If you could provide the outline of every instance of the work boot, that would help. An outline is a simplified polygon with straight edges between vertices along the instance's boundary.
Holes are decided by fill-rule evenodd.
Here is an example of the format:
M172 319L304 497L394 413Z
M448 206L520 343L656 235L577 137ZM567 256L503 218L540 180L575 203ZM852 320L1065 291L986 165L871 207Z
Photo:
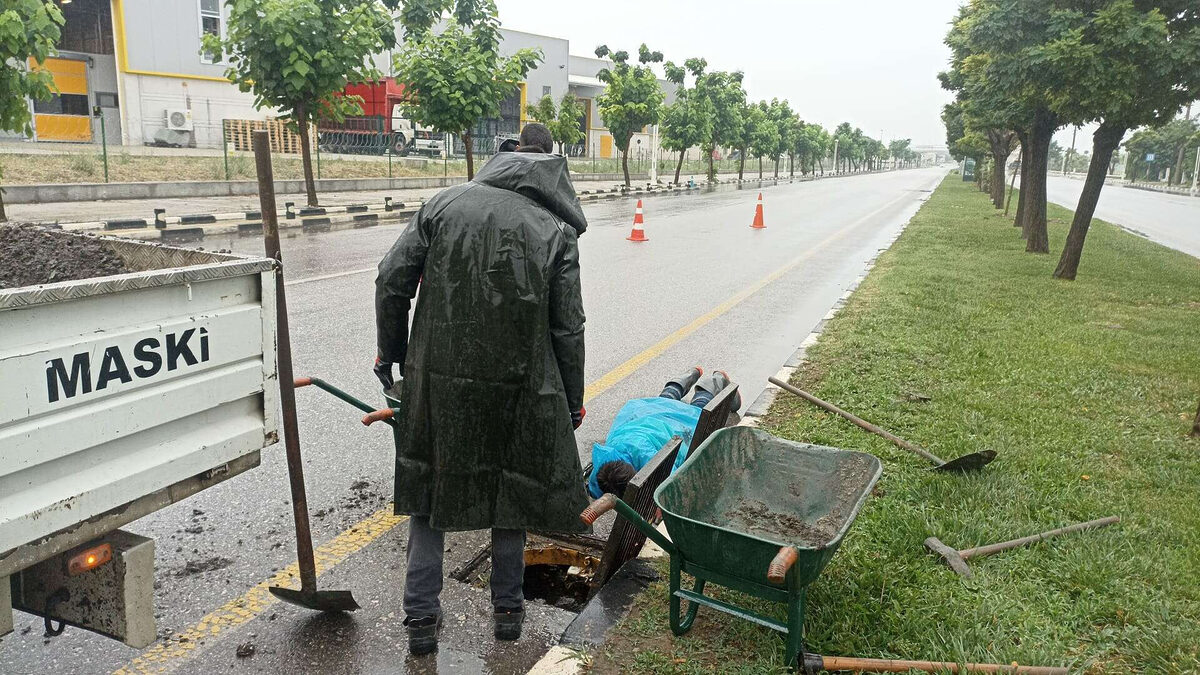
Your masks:
M494 615L494 635L497 640L514 641L520 639L525 614L523 609L506 609L496 608Z
M696 385L696 393L693 399L693 404L697 403L698 398L704 405L732 383L725 371L718 370L700 379ZM731 405L731 411L735 412L741 408L740 390L734 394L734 399Z
M703 368L695 366L683 376L667 382L660 397L674 398L676 400L681 400L687 393L693 387L703 374Z
M435 616L429 616L416 618L412 617L406 617L403 623L407 630L410 653L415 656L422 656L436 651L438 646L438 635L443 624L442 614Z

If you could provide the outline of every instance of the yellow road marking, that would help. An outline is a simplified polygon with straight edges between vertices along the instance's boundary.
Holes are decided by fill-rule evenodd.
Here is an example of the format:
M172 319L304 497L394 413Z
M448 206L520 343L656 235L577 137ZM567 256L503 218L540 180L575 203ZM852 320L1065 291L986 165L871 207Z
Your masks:
M292 563L269 579L258 584L242 595L208 614L183 632L176 634L168 642L159 642L112 675L127 675L168 672L175 667L177 662L195 653L202 645L202 641L247 623L278 601L268 590L270 586L291 585L298 576L298 563ZM911 199L911 195L903 195L827 237L804 253L602 376L585 389L585 401L601 394L703 326L727 312L760 290L794 269L817 253L826 245L845 236L857 226L890 208L898 201ZM393 515L390 507L375 512L317 549L315 555L319 573L335 566L405 521L407 517ZM357 270L332 276L339 276L365 272L371 270ZM296 283L318 279L299 279Z
M911 195L902 195L826 238L780 268L741 291L720 304L613 369L586 387L584 397L585 403L600 395L662 354L667 350L710 322L726 313L765 287L791 271L817 253L826 245L845 236L851 230L902 200L911 199Z
M203 646L204 641L250 621L279 601L267 590L271 586L293 586L298 578L298 563L293 563L267 580L256 585L243 595L230 601L202 618L186 630L154 645L124 667L116 671L113 675L126 675L167 672L176 666L176 662L194 653ZM319 574L330 569L406 520L406 516L393 516L391 506L374 513L314 551Z

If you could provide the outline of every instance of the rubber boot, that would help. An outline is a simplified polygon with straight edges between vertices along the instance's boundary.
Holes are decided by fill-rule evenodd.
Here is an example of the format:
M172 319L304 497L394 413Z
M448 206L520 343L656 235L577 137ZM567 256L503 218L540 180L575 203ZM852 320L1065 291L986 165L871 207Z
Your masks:
M664 387L662 396L681 400L691 389L701 377L704 371L701 367L695 366L685 375L667 382ZM664 396L669 392L674 396Z

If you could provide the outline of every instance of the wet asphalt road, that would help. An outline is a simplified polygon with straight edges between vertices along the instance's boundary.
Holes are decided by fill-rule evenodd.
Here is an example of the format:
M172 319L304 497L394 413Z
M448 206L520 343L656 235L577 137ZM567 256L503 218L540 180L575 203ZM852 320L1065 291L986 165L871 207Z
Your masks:
M1102 190L1095 216L1112 223L1121 225L1163 245L1200 257L1200 198L1129 188L1116 185L1106 185ZM1074 210L1083 187L1083 181L1059 176L1049 176L1047 187L1050 201Z
M265 450L261 467L133 524L129 529L157 540L156 602L160 642L143 653L73 628L54 640L43 640L41 620L18 613L15 633L0 640L0 673L107 672L132 664L127 672L512 672L525 672L574 616L563 609L541 605L532 610L523 641L497 646L490 637L487 592L448 580L442 602L449 622L437 658L407 659L400 604L406 526L377 515L390 500L393 454L389 429L362 427L359 412L321 392L303 388L297 395L314 536L319 546L337 538L340 563L321 579L323 588L353 588L365 610L347 617L321 618L270 600L259 585L295 560L285 466L281 449ZM698 194L645 197L647 244L627 242L634 200L620 199L585 206L591 227L580 241L587 333L588 418L579 435L583 457L626 399L657 394L663 382L693 364L727 371L742 387L746 406L886 242L898 231L943 176L942 168L764 186L767 230L750 230L758 187L724 187ZM374 355L373 268L404 226L394 224L317 234L286 231L283 246L296 374L321 376L368 400L379 400L370 365ZM449 536L446 573L473 555L484 540L478 533ZM208 238L202 247L261 254L261 239ZM254 645L254 655L238 658L239 644ZM225 604L218 619L195 625Z

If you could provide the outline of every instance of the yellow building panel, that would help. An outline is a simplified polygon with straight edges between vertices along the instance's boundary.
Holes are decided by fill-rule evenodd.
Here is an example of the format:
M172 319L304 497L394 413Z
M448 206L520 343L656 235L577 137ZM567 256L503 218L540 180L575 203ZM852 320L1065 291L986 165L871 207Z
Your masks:
M70 141L79 142L92 142L91 118L86 116L56 115L38 114L34 116L38 140Z
M48 58L40 68L34 60L30 58L30 65L31 69L48 71L52 74L54 85L58 93L88 95L87 78L87 67L86 62L80 60Z
M601 158L613 158L613 136L606 134L601 137L600 152Z

